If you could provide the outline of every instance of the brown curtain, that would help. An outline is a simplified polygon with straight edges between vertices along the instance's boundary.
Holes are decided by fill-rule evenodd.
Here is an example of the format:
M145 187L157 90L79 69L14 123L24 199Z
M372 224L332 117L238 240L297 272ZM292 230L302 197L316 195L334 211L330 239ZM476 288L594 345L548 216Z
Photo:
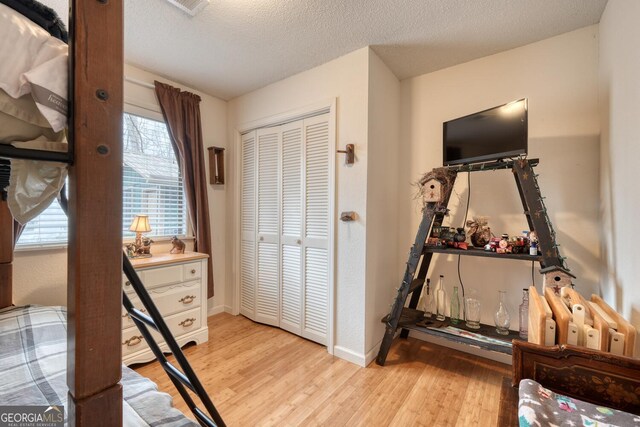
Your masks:
M155 90L169 133L171 142L178 158L184 184L190 222L194 229L195 240L195 250L209 255L208 270L208 298L214 295L210 223L205 168L204 150L201 126L201 118L199 104L201 99L198 95L155 81Z

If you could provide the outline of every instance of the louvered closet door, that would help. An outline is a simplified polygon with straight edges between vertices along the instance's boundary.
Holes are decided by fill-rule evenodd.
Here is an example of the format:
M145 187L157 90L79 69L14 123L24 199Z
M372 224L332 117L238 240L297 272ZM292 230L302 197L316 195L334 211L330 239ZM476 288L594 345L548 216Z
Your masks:
M329 236L331 215L330 210L330 162L333 156L330 150L329 113L304 120L303 124L304 192L303 197L304 201L303 218L304 230L302 242L303 262L303 303L302 336L325 345L327 341L329 272Z
M302 334L302 312L303 308L302 289L302 234L303 178L302 174L303 158L302 121L282 125L282 146L281 163L282 167L281 202L281 275L281 302L280 327L298 335Z
M242 135L241 142L242 157L241 222L240 291L240 313L255 321L256 293L256 179L256 131Z
M256 321L275 326L279 326L280 300L279 244L280 214L279 204L280 198L279 189L280 177L279 156L281 141L281 134L280 127L260 129L256 131L257 147L257 232L257 270Z

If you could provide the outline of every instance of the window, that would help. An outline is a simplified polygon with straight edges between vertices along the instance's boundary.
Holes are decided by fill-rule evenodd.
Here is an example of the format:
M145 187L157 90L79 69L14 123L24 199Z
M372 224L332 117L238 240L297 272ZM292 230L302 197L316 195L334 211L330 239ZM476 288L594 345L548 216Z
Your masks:
M133 239L136 234L128 230L134 216L138 214L148 214L152 230L147 236L153 237L184 236L187 231L186 205L181 176L176 157L171 144L166 126L163 122L125 113L123 123L123 239ZM67 218L56 200L41 215L28 223L18 242L18 246L43 246L67 243Z

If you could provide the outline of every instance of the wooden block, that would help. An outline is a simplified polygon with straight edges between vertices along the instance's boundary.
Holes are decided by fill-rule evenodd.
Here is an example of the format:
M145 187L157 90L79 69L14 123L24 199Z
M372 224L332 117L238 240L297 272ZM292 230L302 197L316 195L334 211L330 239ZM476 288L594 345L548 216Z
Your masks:
M553 313L546 298L541 298L545 311L545 312L547 319L552 319L553 317Z
M585 347L595 350L600 350L600 338L599 331L593 328L588 325L583 325Z
M547 346L551 346L555 345L556 333L556 323L553 319L547 318L545 320L545 345Z
M591 313L592 313L594 322L593 327L598 333L599 337L599 350L605 352L609 351L610 337L610 324L606 320L600 313L600 312L591 308L591 302L587 302L587 306L591 309Z
M560 291L563 298L567 298L569 302L569 306L571 307L574 305L579 304L585 310L584 315L584 323L593 326L593 322L594 322L590 307L588 303L578 292L571 288L564 288Z
M585 346L586 342L584 330L585 322L585 312L583 307L579 304L574 304L571 308L573 321L576 325L578 329L578 346Z
M529 289L529 311L528 334L528 341L540 345L545 345L545 322L547 318L541 296L537 292L536 287L532 286Z
M609 350L612 354L619 355L623 355L624 351L624 334L623 334L612 329L610 329L610 346Z
M571 345L578 346L579 336L580 336L577 325L573 322L569 322L568 329L567 344Z
M594 294L591 297L591 301L595 302L601 308L618 324L618 331L624 335L624 356L634 357L636 336L637 332L635 327L625 319L605 302L602 298Z
M556 323L557 341L556 343L560 345L567 344L569 327L569 323L572 319L572 314L558 295L555 294L552 288L547 287L545 290L545 297L553 312Z
M617 330L618 328L617 322L610 317L599 305L592 301L589 301L589 305L592 310L592 312L597 312L608 324L611 329Z

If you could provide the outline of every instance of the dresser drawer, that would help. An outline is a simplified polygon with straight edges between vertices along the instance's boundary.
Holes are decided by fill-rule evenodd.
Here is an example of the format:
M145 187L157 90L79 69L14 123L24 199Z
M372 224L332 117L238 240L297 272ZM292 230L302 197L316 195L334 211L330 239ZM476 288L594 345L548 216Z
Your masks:
M155 304L164 317L166 316L200 306L202 301L200 301L201 285L199 282L187 282L189 283L168 286L151 289L149 292Z
M122 278L122 286L125 292L129 293L133 293L134 291L133 287L127 277L123 273ZM145 283L144 271L136 271L136 272L144 285Z
M190 263L183 265L183 271L184 277L183 275L185 281L202 278L202 264L199 262L193 262L195 263Z
M177 338L189 332L197 330L201 327L202 319L202 312L198 307L190 310L173 315L165 318L165 322L175 337Z
M125 356L139 351L148 349L148 345L142 336L140 332L136 327L132 327L127 329L123 331L122 338L122 355Z
M151 288L164 285L183 282L183 266L179 265L173 265L171 266L166 266L145 270L143 271L144 275L144 279L143 282L146 288Z
M123 305L121 310L122 316L122 328L125 329L130 327L134 327L135 325L133 321L128 314L126 310ZM140 310L144 313L146 313L146 310L141 302L136 295L128 295L129 298L134 307Z

